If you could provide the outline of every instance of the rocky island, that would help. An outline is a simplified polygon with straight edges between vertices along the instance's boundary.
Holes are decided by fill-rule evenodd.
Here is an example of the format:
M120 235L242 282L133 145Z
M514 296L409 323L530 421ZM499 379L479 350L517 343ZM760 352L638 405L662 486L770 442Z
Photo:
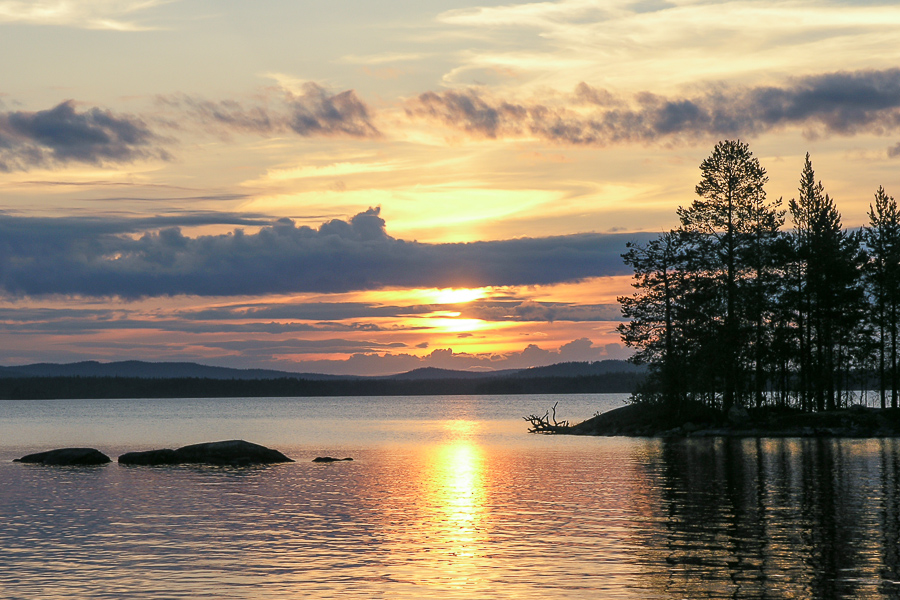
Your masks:
M735 407L726 412L697 403L688 403L677 408L657 404L636 403L602 413L574 425L556 420L555 406L543 416L530 415L523 418L531 423L530 432L549 434L648 437L709 437L713 436L736 437L900 437L900 409L889 408L883 409L855 405L849 408L815 412L805 412L798 409L767 406L750 409Z

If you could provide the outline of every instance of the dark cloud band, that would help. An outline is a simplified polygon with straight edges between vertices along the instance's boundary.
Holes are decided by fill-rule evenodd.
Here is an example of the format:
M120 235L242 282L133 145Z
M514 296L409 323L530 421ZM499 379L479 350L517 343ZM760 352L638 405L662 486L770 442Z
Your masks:
M627 241L645 237L626 234L588 234L455 244L429 244L399 240L388 235L378 209L370 209L346 221L333 219L316 229L298 226L284 218L250 235L238 229L228 234L188 237L177 227L170 226L136 235L135 225L126 221L21 218L0 215L0 290L11 296L55 294L130 298L176 295L227 296L303 292L341 292L392 287L466 287L545 284L627 273L620 256Z

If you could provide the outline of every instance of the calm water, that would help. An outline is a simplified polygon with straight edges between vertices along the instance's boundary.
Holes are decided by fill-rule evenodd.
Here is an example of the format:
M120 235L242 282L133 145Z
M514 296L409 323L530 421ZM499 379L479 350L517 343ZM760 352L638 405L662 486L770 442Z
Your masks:
M559 399L561 416L575 421L623 403L623 395L565 396L0 402L0 599L336 598L900 598L900 442L893 440L718 440L668 441L615 438L544 437L528 435L521 415L543 411ZM28 452L70 445L93 445L115 458L121 452L238 437L278 448L299 462L262 468L132 467L53 468L10 462ZM308 462L319 454L354 457L356 461L323 465Z

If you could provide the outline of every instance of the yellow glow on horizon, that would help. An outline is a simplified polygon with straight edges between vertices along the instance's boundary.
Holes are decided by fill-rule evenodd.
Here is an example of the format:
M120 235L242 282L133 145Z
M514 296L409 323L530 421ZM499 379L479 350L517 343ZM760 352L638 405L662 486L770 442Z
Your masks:
M439 332L452 333L472 333L496 326L479 319L469 319L441 317L432 318L426 319L426 326L433 328ZM450 313L458 315L460 313Z
M473 181L442 185L422 185L382 189L366 186L358 188L289 189L290 185L258 195L238 206L238 210L291 217L299 211L352 216L370 206L381 206L388 234L399 239L429 243L454 243L480 241L491 238L490 231L494 224L561 201L563 193L556 190L524 189L485 189L481 182Z
M261 179L248 181L243 184L248 186L264 184L268 182L279 182L324 177L332 177L366 173L390 172L398 168L398 164L391 162L380 162L370 163L348 162L344 161L320 166L299 166L283 168L269 169Z
M359 292L351 292L340 295L342 301L358 301L378 303L417 305L447 305L464 304L488 297L491 293L491 287L483 287L481 288L420 288L375 290ZM338 294L331 297L337 298Z
M485 288L468 289L464 288L457 289L453 288L442 289L434 290L434 294L433 299L436 304L455 304L471 302L485 297L487 293Z
M632 275L619 275L593 278L575 282L567 282L556 284L517 288L512 292L536 301L551 301L566 302L576 304L616 304L618 297L631 294L634 290L632 286L633 279Z

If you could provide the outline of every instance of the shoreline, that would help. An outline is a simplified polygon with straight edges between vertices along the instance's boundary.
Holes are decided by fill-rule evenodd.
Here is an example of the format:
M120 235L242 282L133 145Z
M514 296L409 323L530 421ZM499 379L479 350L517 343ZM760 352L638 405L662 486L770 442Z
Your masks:
M803 413L796 409L769 407L748 410L740 409L727 414L720 410L697 404L690 404L677 409L656 405L632 404L602 413L574 425L546 423L545 428L531 431L538 434L678 438L701 437L821 437L866 438L900 437L900 408L874 408L859 406L829 411Z

